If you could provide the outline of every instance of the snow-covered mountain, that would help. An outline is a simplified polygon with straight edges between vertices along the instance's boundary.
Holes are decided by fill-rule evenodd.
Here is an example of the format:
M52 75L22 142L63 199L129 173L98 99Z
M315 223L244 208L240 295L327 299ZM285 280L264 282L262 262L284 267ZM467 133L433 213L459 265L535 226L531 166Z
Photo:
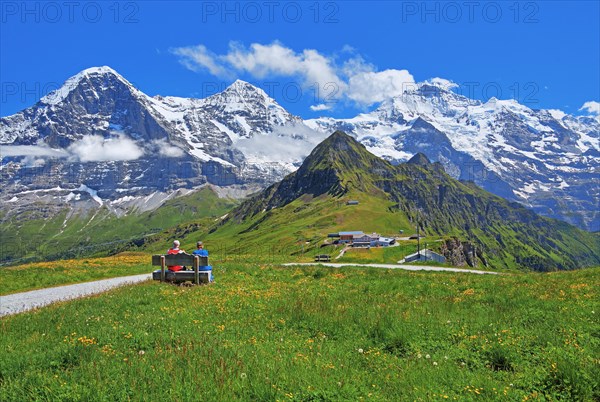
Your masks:
M118 213L134 207L140 210L154 208L178 190L197 187L208 183L225 188L227 193L239 196L267 185L293 170L301 161L301 157L274 160L264 152L252 152L252 144L270 138L282 138L305 145L307 128L301 119L290 114L260 89L239 80L219 94L203 99L191 99L172 97L151 97L136 89L124 78L109 67L95 67L83 71L72 77L58 90L47 95L32 107L0 120L0 135L3 187L0 198L15 205L28 204L36 200L64 202L85 200L114 209Z
M598 118L566 115L557 111L531 109L513 100L500 100L493 98L484 103L470 99L434 85L423 83L417 88L383 103L373 112L362 114L350 119L323 118L304 121L308 126L326 133L339 129L353 135L373 153L391 161L405 161L418 152L423 152L432 160L441 162L449 173L456 178L474 181L483 188L511 200L520 202L547 216L555 217L594 231L600 230L600 148L599 143L600 123Z
M0 199L8 209L25 208L37 201L84 205L84 209L106 207L118 213L155 208L168 198L205 184L216 185L223 193L240 196L274 182L295 169L314 146L335 130L342 130L354 136L373 153L391 161L405 161L420 151L432 160L441 162L453 177L474 181L487 190L529 206L544 215L559 218L591 230L600 230L600 150L599 141L600 123L597 118L567 115L557 111L533 110L514 101L492 99L482 103L429 83L384 102L376 110L348 119L323 118L304 121L288 112L262 90L239 80L222 92L203 99L149 96L133 87L126 79L107 66L86 69L69 79L60 89L47 95L32 107L0 120L1 172L3 183Z

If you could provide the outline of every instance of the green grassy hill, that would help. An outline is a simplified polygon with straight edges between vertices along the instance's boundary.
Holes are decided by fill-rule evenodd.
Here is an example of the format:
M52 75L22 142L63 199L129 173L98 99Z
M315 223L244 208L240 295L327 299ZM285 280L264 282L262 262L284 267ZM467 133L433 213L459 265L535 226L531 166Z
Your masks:
M336 132L313 150L298 170L235 208L225 219L209 228L201 228L189 235L187 242L192 243L197 238L208 240L211 247L222 253L296 255L309 249L317 253L328 233L343 230L359 230L390 235L398 234L400 230L412 234L418 224L422 233L434 239L459 239L455 243L473 250L473 264L500 269L520 269L544 271L576 268L600 264L600 236L586 232L560 221L542 217L518 204L509 202L483 190L471 183L460 182L447 175L439 163L430 163L424 155L417 155L407 163L395 166L371 154L351 137L341 132ZM346 205L347 200L358 200L359 205Z
M60 259L112 254L141 246L148 237L181 223L200 225L226 213L236 202L230 199L222 199L208 186L196 192L167 201L156 210L142 213L132 213L118 218L105 207L87 214L69 214L69 210L65 208L58 212L46 213L47 206L40 204L39 208L26 214L6 216L6 212L0 218L3 222L0 226L0 237L2 241L1 263Z

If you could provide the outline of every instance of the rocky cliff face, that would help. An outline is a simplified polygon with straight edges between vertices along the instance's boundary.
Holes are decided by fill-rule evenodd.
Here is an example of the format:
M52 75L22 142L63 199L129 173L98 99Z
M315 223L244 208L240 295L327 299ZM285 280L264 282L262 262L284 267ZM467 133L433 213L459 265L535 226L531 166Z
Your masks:
M464 242L457 238L452 238L443 242L441 246L441 252L444 256L449 264L460 267L466 266L473 267L479 267L480 265L487 266L487 261L483 253L483 249L469 242Z

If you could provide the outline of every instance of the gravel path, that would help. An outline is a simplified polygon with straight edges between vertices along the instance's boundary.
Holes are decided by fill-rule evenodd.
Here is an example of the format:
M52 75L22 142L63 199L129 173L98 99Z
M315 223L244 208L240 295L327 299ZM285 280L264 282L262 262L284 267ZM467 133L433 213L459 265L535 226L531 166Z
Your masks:
M151 279L151 274L143 274L131 276L113 278L89 282L42 289L19 293L4 296L0 296L0 317L8 315L15 314L44 306L59 301L63 301L78 298L103 292L119 286L145 281Z
M302 265L320 265L332 267L354 266L361 267L370 267L392 269L399 269L413 271L429 271L454 272L480 274L498 274L497 272L476 270L444 267L414 265L394 264L368 264L346 263L288 263L283 265L287 266Z

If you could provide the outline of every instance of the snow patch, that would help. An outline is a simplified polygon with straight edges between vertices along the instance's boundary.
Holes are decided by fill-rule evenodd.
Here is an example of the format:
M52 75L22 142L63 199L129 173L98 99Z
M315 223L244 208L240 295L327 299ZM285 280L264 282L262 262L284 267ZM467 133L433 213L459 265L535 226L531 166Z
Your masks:
M83 192L87 192L101 207L103 204L103 200L97 195L97 191L90 188L83 184L81 184L77 190Z

